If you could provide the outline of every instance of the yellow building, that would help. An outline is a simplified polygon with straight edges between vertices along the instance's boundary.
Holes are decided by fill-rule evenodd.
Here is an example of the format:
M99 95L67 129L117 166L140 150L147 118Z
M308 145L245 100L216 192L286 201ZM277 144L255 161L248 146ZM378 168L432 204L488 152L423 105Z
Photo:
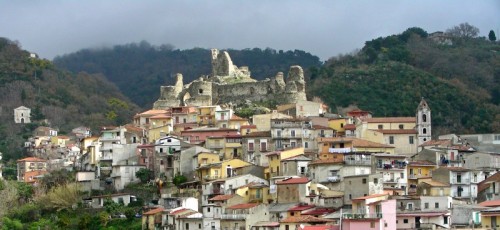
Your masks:
M256 125L244 125L240 127L240 132L242 136L245 136L251 133L256 132L258 131Z
M344 136L345 134L345 130L344 126L348 124L349 124L350 120L349 118L332 118L328 120L328 126L333 129L336 130L338 136Z
M46 160L34 157L27 157L29 158L24 158L17 161L17 177L18 181L25 181L25 174L30 172L39 171L47 171L47 162Z
M218 154L214 153L207 152L207 153L202 152L202 153L197 154L195 157L197 161L199 167L211 164L220 163L220 158Z
M152 109L154 110L149 110L142 113L136 114L134 117L134 124L135 126L147 129L149 128L151 123L150 118L159 115L163 115L170 116L170 111L166 110L156 110Z
M450 191L450 185L435 181L429 178L430 179L422 179L418 180L417 191L417 195L420 196L450 196L451 192Z
M367 118L359 119L356 125L356 137L359 138L395 147L394 151L398 154L403 154L407 155L416 154L417 150L417 142L416 119L415 117L380 117L376 118Z
M240 168L240 167L252 165L251 163L238 159L228 159L230 160L225 160L221 162L221 167L222 171L221 174L221 178L225 178L229 177L234 176L234 172L233 169L236 168Z
M273 113L254 115L252 118L252 124L256 125L257 130L260 131L270 131L271 129L271 119L291 119L294 117L285 114L279 113L275 110L271 112Z
M280 176L280 170L281 160L300 155L304 155L304 150L303 146L298 148L290 149L289 150L270 152L272 153L267 154L269 164L267 169L265 169L265 171L266 179L270 179L271 177Z
M197 168L197 173L199 177L202 182L206 182L222 178L221 175L222 172L221 167L221 162L217 163L214 163L202 165L201 166Z
M215 111L217 110L218 106L199 106L197 109L198 114L197 119L198 124L203 126L207 125L208 126L214 126L215 124L216 119L215 118Z
M256 182L252 182L248 184L240 187L236 190L236 194L237 194L243 197L245 203L262 203L269 204L269 200L273 200L270 194L269 193L269 186L263 183Z
M241 159L242 157L243 152L242 147L242 139L241 135L233 135L229 136L226 136L225 139L224 143L224 147L222 151L224 155L224 159Z
M370 152L375 153L386 152L394 155L394 147L392 146L370 141L352 137L334 137L332 138L320 138L318 141L318 145L319 149L320 159L330 159L329 155L342 153L355 152Z
M249 123L248 119L239 117L240 116L234 115L229 119L228 124L228 128L233 129L237 129L239 130L242 126L246 126L250 124Z
M418 180L424 178L431 178L432 176L432 172L436 167L437 166L433 163L428 161L413 161L408 163L407 168L408 172L408 179L409 193L415 193L418 184Z
M70 139L69 137L65 136L52 136L51 139L51 143L56 146L63 147L65 147L68 143Z

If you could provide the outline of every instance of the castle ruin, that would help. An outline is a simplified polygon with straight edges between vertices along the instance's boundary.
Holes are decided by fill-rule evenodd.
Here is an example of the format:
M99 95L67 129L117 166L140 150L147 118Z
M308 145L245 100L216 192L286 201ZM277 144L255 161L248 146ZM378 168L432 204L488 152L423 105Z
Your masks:
M227 51L220 52L216 49L212 49L212 71L210 75L201 77L187 84L183 84L183 76L179 72L176 76L176 83L172 86L161 86L161 93L159 98L153 105L153 109L164 109L175 106L205 106L229 103L238 104L243 103L247 100L254 101L261 101L274 100L281 104L294 103L300 100L306 100L305 83L303 69L297 65L290 67L288 74L285 80L283 72L278 72L274 78L260 81L251 78L248 67L238 67L234 65Z

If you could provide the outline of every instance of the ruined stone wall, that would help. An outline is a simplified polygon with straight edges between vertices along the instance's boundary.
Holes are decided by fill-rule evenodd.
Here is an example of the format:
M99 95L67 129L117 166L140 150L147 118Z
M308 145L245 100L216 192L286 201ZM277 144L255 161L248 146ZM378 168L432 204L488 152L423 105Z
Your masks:
M228 53L226 52L220 53L217 49L212 49L212 74L211 78L201 78L183 86L181 73L177 75L177 80L175 86L161 86L161 93L160 97L154 104L154 109L162 109L173 106L184 106L188 105L199 106L213 105L227 103L239 104L243 103L247 100L254 101L263 101L274 100L280 104L290 103L294 103L300 100L306 100L305 85L303 71L300 66L291 66L287 77L285 78L282 72L279 72L274 78L261 81L256 81L248 76L238 76L242 73L251 73L246 67L241 68L242 71L233 65ZM222 76L218 74L229 74L221 78L245 78L243 81L230 84L226 82L215 81L211 80Z

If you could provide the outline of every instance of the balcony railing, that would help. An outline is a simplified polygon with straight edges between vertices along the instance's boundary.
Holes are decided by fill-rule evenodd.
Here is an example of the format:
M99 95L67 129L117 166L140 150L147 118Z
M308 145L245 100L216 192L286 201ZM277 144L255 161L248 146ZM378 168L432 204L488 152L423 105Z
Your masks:
M329 176L331 177L327 177L327 181L330 182L340 182L341 180L340 176Z
M263 197L260 193L260 195L258 195L253 194L249 196L250 200L253 201L260 201L264 198Z
M273 135L272 137L276 139L283 138L289 139L296 138L301 138L304 136L300 133L298 134L293 135L289 134Z
M381 164L377 165L377 169L380 170L404 170L406 167L406 165L398 164L386 164L380 165Z
M203 178L206 180L213 180L220 179L220 175L207 175Z
M279 173L277 172L270 172L270 177L274 177L279 176Z
M329 148L328 151L330 153L348 153L353 151L353 149L351 148Z
M459 180L457 178L453 178L452 180L452 184L468 184L470 183L470 179L466 178L463 178Z
M371 161L367 160L346 160L343 162L347 165L364 165L369 166L371 165Z
M224 190L219 188L215 188L212 190L212 194L224 194Z
M382 213L378 213L368 214L362 213L364 214L343 214L342 218L345 219L378 219L382 218Z
M220 144L216 145L218 144L207 144L206 148L207 147L209 149L219 149L224 148L224 145Z
M221 214L221 219L232 220L242 220L246 219L247 215L248 214Z

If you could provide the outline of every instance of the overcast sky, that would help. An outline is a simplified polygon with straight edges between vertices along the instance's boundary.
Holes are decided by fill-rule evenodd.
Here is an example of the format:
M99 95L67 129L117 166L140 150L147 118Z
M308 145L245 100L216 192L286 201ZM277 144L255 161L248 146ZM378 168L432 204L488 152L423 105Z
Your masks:
M101 47L138 42L145 40L155 45L170 44L179 49L189 49L194 47L223 49L266 48L289 50L300 49L318 56L323 60L341 53L347 53L362 47L365 41L379 37L400 33L410 27L420 27L429 32L442 31L466 21L479 28L481 36L485 36L493 29L500 38L500 0L465 1L455 0L424 0L412 1L396 0L336 1L332 0L316 1L288 1L250 0L246 1L232 0L223 1L217 0L197 1L181 0L177 1L101 0L29 0L0 0L0 36L19 41L24 49L38 53L41 57L51 59L56 56L77 51L81 49Z

